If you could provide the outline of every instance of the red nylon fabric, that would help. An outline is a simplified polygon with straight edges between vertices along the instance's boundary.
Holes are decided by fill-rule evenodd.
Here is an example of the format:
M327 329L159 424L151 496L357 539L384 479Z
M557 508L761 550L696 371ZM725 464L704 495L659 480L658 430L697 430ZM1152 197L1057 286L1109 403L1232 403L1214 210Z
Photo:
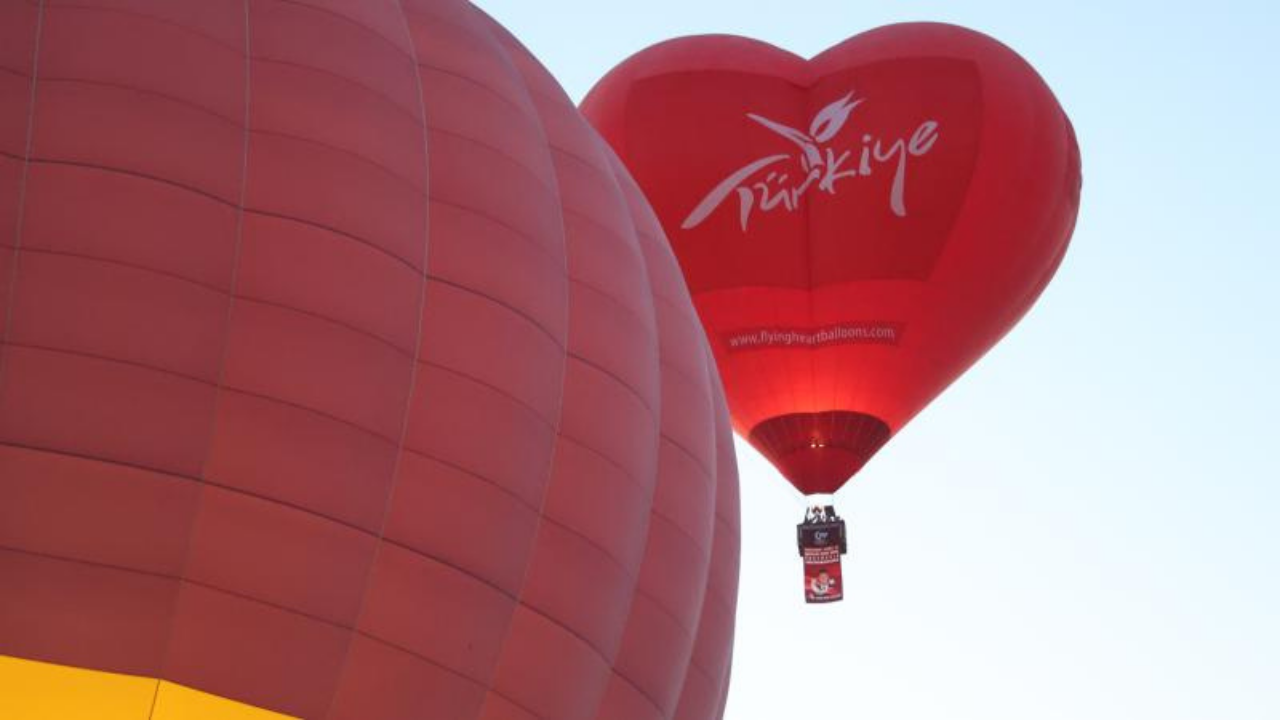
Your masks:
M604 77L583 102L583 111L627 165L653 205L681 264L722 373L735 426L804 494L835 492L895 433L1004 335L1031 306L1055 272L1073 231L1080 193L1080 159L1071 125L1047 85L1021 57L987 36L953 26L919 23L884 27L851 38L808 61L762 42L730 36L691 37L665 42L635 54Z
M362 720L441 718L717 718L729 678L738 564L738 498L731 430L718 377L677 264L644 197L548 73L505 30L466 2L447 0L93 0L30 2L0 2L0 526L0 654L159 678L299 717Z

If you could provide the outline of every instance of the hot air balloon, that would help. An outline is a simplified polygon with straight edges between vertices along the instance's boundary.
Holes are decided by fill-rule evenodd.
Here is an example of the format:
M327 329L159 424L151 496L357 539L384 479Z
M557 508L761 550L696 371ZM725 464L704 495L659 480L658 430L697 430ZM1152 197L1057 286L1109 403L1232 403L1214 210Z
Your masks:
M84 0L75 2L0 2L0 521L0 716L7 720L308 718L382 720L434 718L718 718L724 709L739 559L737 485L729 422L714 365L675 260L643 195L548 73L496 23L462 0Z
M654 206L683 269L722 375L735 428L804 495L830 495L846 483L904 425L1015 325L1044 289L1064 255L1075 222L1081 181L1079 155L1070 122L1045 83L1021 57L989 37L951 25L916 23L883 27L852 38L808 60L761 42L733 36L690 37L658 44L626 60L601 80L581 107L621 157ZM825 499L811 516L828 520Z

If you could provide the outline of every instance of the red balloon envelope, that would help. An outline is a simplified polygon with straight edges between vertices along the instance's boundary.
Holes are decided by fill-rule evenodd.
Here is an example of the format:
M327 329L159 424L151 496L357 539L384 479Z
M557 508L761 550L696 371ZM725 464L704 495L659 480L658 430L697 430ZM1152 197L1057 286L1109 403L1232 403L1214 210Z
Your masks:
M0 718L263 719L283 715L333 720L719 717L727 688L737 576L737 486L728 415L698 320L657 220L633 182L548 73L494 21L461 0L84 0L68 3L0 2Z
M1071 125L1046 84L1022 58L987 36L945 24L906 24L886 27L854 37L808 61L762 42L730 36L691 37L662 43L633 56L605 77L584 101L583 110L627 164L658 213L683 269L721 370L735 426L804 494L834 492L861 468L886 441L1011 328L1043 290L1063 256L1074 225L1080 190L1079 156Z

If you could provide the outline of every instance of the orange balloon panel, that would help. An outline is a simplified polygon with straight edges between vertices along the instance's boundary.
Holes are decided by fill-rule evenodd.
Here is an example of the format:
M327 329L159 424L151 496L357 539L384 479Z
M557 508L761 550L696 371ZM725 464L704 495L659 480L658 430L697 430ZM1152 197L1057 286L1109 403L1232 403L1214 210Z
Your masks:
M738 565L737 483L728 416L710 353L675 259L640 191L548 73L503 28L462 0L82 0L75 2L0 2L0 566L0 657L0 675L27 661L150 682L293 717L362 720L441 718L718 718L728 683Z
M610 72L583 102L584 112L618 152L654 205L678 256L719 363L736 427L803 493L834 493L896 432L1008 331L1045 288L1067 248L1080 198L1080 158L1071 125L1049 88L1024 60L992 38L956 26L916 23L883 27L852 37L808 61L759 41L729 36L689 37L666 42L640 52Z

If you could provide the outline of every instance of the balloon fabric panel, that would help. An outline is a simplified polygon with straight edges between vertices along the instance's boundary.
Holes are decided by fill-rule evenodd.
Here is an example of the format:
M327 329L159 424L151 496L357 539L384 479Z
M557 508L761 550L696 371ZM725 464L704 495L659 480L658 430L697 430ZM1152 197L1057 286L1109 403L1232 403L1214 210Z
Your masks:
M68 717L541 718L718 718L724 710L737 590L738 505L730 426L717 373L677 263L644 196L555 82L513 37L465 1L346 2L92 0L0 3L0 358L0 687L5 700Z

